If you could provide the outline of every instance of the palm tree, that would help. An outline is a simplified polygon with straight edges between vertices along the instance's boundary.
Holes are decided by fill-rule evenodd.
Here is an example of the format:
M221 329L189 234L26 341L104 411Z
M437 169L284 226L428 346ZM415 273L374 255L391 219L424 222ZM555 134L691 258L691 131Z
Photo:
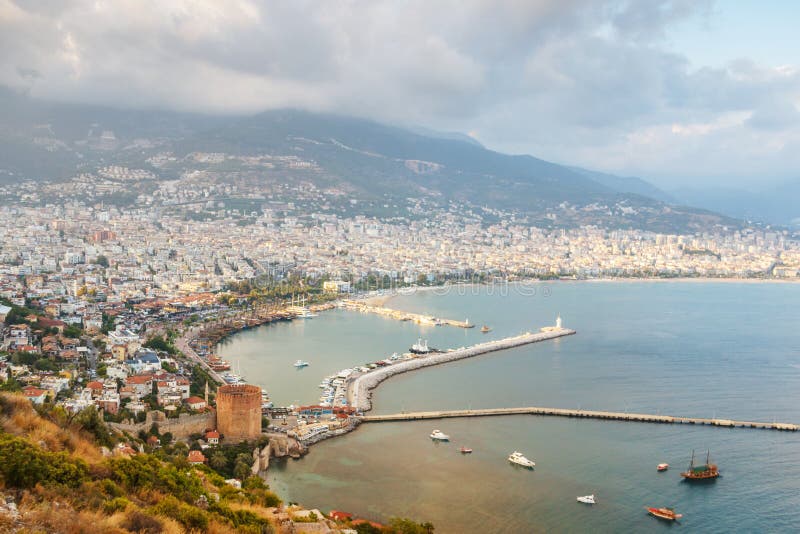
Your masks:
M224 453L218 451L213 453L209 461L210 466L216 470L221 470L225 468L228 464L228 460Z

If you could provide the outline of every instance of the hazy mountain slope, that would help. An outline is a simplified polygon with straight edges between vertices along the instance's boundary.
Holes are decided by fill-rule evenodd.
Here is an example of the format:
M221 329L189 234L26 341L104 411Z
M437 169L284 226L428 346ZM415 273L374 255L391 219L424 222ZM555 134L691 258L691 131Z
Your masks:
M216 179L225 181L226 172L245 172L255 180L312 181L322 188L334 187L356 199L370 199L373 205L404 205L411 198L424 198L445 207L448 202L475 207L518 212L534 224L564 226L589 224L617 228L646 228L664 232L702 230L717 224L736 225L731 219L688 208L677 208L660 201L664 194L641 180L572 169L526 155L508 155L486 149L472 140L448 134L433 137L398 127L356 118L294 110L277 110L246 117L217 117L161 111L116 110L104 107L41 102L0 90L0 180L10 184L25 178L37 180L67 178L111 164L148 169L165 178L178 178L184 171L209 170ZM273 172L260 173L248 168L206 168L188 155L194 152L226 153L233 155L296 158L311 167L283 165ZM168 167L154 168L147 159L159 153L172 153L178 158Z
M624 177L576 167L569 167L570 169L591 179L606 187L622 193L629 193L651 198L667 203L676 203L677 199L673 196L650 183L642 179L635 177Z
M779 225L800 226L800 179L773 186L766 187L757 192L753 192L730 188L687 188L672 192L679 200L687 204L703 207L729 216L743 219Z

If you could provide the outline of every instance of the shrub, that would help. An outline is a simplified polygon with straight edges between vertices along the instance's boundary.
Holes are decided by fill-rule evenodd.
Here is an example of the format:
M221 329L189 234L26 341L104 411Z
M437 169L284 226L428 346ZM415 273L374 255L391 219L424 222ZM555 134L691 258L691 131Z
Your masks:
M140 455L130 458L116 458L109 460L109 466L111 470L111 479L129 490L156 490L192 502L203 494L203 488L200 479L191 472L180 470L174 465L161 463L155 456L148 455Z
M212 503L209 508L209 511L228 520L239 531L247 531L260 532L269 527L269 521L265 518L261 517L249 510L233 510L224 504L216 503Z
M130 510L127 514L120 526L126 530L140 534L160 534L163 530L163 525L161 521L156 518L136 510Z
M188 529L193 529L203 531L207 531L209 522L208 514L200 509L186 504L171 496L168 496L153 507L153 511L158 514L176 520Z
M30 488L39 483L46 484L60 484L71 487L78 487L88 479L88 465L83 460L72 458L69 454L62 452L48 452L43 450L24 439L3 433L0 437L0 478L9 486L20 488Z
M106 502L103 506L103 511L108 514L112 515L117 512L124 511L130 503L130 501L123 497L117 497Z

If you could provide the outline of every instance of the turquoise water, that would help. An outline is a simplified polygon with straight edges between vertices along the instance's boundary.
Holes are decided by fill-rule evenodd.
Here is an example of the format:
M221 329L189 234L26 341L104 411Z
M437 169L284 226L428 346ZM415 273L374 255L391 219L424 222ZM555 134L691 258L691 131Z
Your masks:
M557 313L577 335L423 370L390 379L375 392L375 412L532 405L800 423L800 292L800 285L731 283L569 283L559 282L520 287L451 288L446 294L424 292L392 299L389 306L490 325L493 332L416 325L345 311L330 311L314 319L274 325L238 334L224 343L220 354L240 364L246 378L269 389L276 404L316 402L320 378L336 370L406 350L420 335L439 348L458 347L489 338L499 338L553 323ZM671 527L645 514L644 506L675 506L685 517L675 528L709 532L791 531L800 521L800 434L764 431L513 416L481 419L365 425L352 434L318 444L305 459L271 466L269 481L284 498L323 509L342 509L379 520L397 515L432 521L440 532L639 531ZM680 482L679 471L686 466L692 449L710 449L724 477L703 487ZM505 459L512 450L520 450L538 463L534 473L515 469ZM426 437L435 426L452 436L451 444L434 444ZM595 492L598 504L592 507L577 504L574 497ZM298 357L311 361L311 366L298 372L291 365ZM659 475L654 469L657 462L670 462L672 470ZM476 451L465 457L456 451L463 443Z

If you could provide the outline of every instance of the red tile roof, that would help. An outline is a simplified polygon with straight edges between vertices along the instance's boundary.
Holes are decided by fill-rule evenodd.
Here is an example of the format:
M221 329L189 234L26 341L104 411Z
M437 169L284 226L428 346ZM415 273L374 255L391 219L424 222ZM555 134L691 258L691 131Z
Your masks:
M187 459L189 463L204 463L206 459L202 452L197 450L193 450L189 452Z

